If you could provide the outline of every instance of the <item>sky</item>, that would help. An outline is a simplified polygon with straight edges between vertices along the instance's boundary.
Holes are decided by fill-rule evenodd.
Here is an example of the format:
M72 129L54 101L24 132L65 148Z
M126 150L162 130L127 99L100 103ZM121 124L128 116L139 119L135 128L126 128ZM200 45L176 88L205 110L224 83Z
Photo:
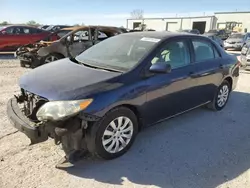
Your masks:
M196 16L211 15L215 12L224 11L250 11L250 0L174 0L127 0L123 1L115 0L70 0L43 0L39 1L33 0L0 0L0 22L5 21L13 23L25 23L32 20L42 24L81 24L83 23L87 25L107 25L122 26L126 27L126 19L131 17L131 12L136 9L140 9L143 10L145 18L154 17L164 17L187 16Z

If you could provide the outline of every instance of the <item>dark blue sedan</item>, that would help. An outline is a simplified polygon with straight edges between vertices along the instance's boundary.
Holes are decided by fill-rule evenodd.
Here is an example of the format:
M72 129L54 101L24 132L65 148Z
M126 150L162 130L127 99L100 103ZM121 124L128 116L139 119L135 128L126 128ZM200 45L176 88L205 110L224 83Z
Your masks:
M151 125L201 106L206 105L210 108L217 111L222 110L227 103L231 92L236 86L238 80L240 64L234 56L228 54L216 43L206 37L189 34L165 32L134 32L115 36L93 46L75 58L67 58L56 61L37 68L22 76L19 83L21 90L20 95L16 96L9 100L7 110L9 118L15 127L27 135L33 144L45 141L50 137L54 139L56 144L61 143L66 154L66 161L72 162L81 151L89 152L105 159L112 159L120 156L128 150L134 141L138 132L144 126Z

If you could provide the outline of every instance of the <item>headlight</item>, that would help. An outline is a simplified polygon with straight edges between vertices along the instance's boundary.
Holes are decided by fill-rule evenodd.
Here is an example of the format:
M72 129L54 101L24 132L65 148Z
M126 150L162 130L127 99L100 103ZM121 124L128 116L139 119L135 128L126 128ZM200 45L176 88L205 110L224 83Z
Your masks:
M38 120L42 121L45 120L51 120L55 121L64 119L68 117L72 116L85 109L90 105L93 100L91 99L87 99L85 100L66 101L54 101L45 103L38 111L36 115L38 119Z

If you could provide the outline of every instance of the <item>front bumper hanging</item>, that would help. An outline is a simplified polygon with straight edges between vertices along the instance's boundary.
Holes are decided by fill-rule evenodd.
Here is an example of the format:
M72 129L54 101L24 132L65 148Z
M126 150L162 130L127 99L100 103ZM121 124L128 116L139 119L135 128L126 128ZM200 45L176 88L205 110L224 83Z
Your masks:
M15 128L22 132L31 140L31 144L34 144L42 142L47 140L49 136L43 125L38 123L35 123L29 120L21 111L18 105L17 100L16 98L12 98L8 101L7 108L7 113L8 117Z

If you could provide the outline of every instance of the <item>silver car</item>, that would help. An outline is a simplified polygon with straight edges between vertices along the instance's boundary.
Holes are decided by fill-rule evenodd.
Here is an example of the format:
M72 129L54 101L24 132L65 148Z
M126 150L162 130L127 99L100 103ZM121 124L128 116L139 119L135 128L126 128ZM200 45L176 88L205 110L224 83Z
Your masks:
M244 33L246 34L240 33L235 33L228 37L229 38L224 41L224 43L225 49L229 49L229 48L237 50L241 50L244 45L250 40L250 33Z
M244 46L241 51L241 63L243 68L246 69L250 69L250 42L245 45Z

